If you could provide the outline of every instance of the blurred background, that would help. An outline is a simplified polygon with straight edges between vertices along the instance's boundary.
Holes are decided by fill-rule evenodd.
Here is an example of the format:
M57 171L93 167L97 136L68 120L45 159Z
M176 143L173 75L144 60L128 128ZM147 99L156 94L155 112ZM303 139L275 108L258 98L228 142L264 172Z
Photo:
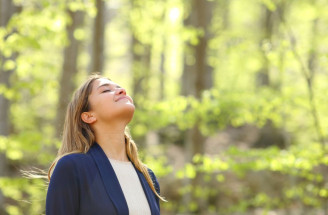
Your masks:
M37 215L45 213L46 184L44 179L25 179L21 172L39 169L47 170L54 158L59 147L65 110L73 92L92 72L98 72L125 87L134 100L137 108L133 120L129 125L132 136L139 147L142 160L157 174L161 187L161 194L169 201L161 204L161 214L166 215L215 215L328 215L328 166L327 143L328 121L328 36L328 2L324 0L79 0L0 0L0 215Z

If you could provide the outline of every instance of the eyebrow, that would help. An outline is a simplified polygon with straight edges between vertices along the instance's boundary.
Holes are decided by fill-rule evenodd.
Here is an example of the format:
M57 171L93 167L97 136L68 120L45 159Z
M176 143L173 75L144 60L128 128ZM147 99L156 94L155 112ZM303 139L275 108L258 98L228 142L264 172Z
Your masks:
M105 86L110 86L112 85L108 83L104 83L106 84L103 84L97 87L97 90L102 87ZM118 85L116 85L116 88L122 88Z

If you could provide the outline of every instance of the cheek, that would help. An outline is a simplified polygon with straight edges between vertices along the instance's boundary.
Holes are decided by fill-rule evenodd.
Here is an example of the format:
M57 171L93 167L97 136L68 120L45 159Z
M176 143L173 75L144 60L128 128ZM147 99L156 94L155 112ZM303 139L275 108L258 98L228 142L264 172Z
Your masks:
M113 96L109 94L110 95L105 95L100 98L95 102L94 107L94 111L99 114L102 115L112 115L112 112L116 112L120 107L119 104L113 101Z

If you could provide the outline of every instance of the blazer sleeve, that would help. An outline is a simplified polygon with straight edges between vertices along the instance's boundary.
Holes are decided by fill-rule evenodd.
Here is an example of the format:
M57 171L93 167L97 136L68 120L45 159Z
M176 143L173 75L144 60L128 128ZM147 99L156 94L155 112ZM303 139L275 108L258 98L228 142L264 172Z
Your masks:
M156 177L154 173L151 169L148 169L148 171L150 175L154 185L156 191L160 196L160 186ZM155 196L158 207L159 208L160 208L159 199L157 196Z
M78 215L79 211L79 187L77 170L75 166L73 161L68 157L70 156L65 156L59 160L55 168L50 181L47 193L46 202L46 215Z

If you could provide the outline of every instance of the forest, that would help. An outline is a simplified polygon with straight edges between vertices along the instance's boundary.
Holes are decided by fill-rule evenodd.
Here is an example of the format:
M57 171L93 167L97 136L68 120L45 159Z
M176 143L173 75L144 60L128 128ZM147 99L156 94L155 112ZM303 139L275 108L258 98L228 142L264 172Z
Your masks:
M136 108L133 119L128 126L131 134L139 149L141 158L155 173L159 180L162 195L168 202L161 202L161 215L328 215L328 99L325 95L328 91L328 1L324 0L77 0L0 0L0 215L44 215L48 180L44 177L56 155L61 142L62 128L67 105L74 91L90 74L97 73L109 78L125 88L134 101ZM27 177L25 173L36 173L34 178Z

